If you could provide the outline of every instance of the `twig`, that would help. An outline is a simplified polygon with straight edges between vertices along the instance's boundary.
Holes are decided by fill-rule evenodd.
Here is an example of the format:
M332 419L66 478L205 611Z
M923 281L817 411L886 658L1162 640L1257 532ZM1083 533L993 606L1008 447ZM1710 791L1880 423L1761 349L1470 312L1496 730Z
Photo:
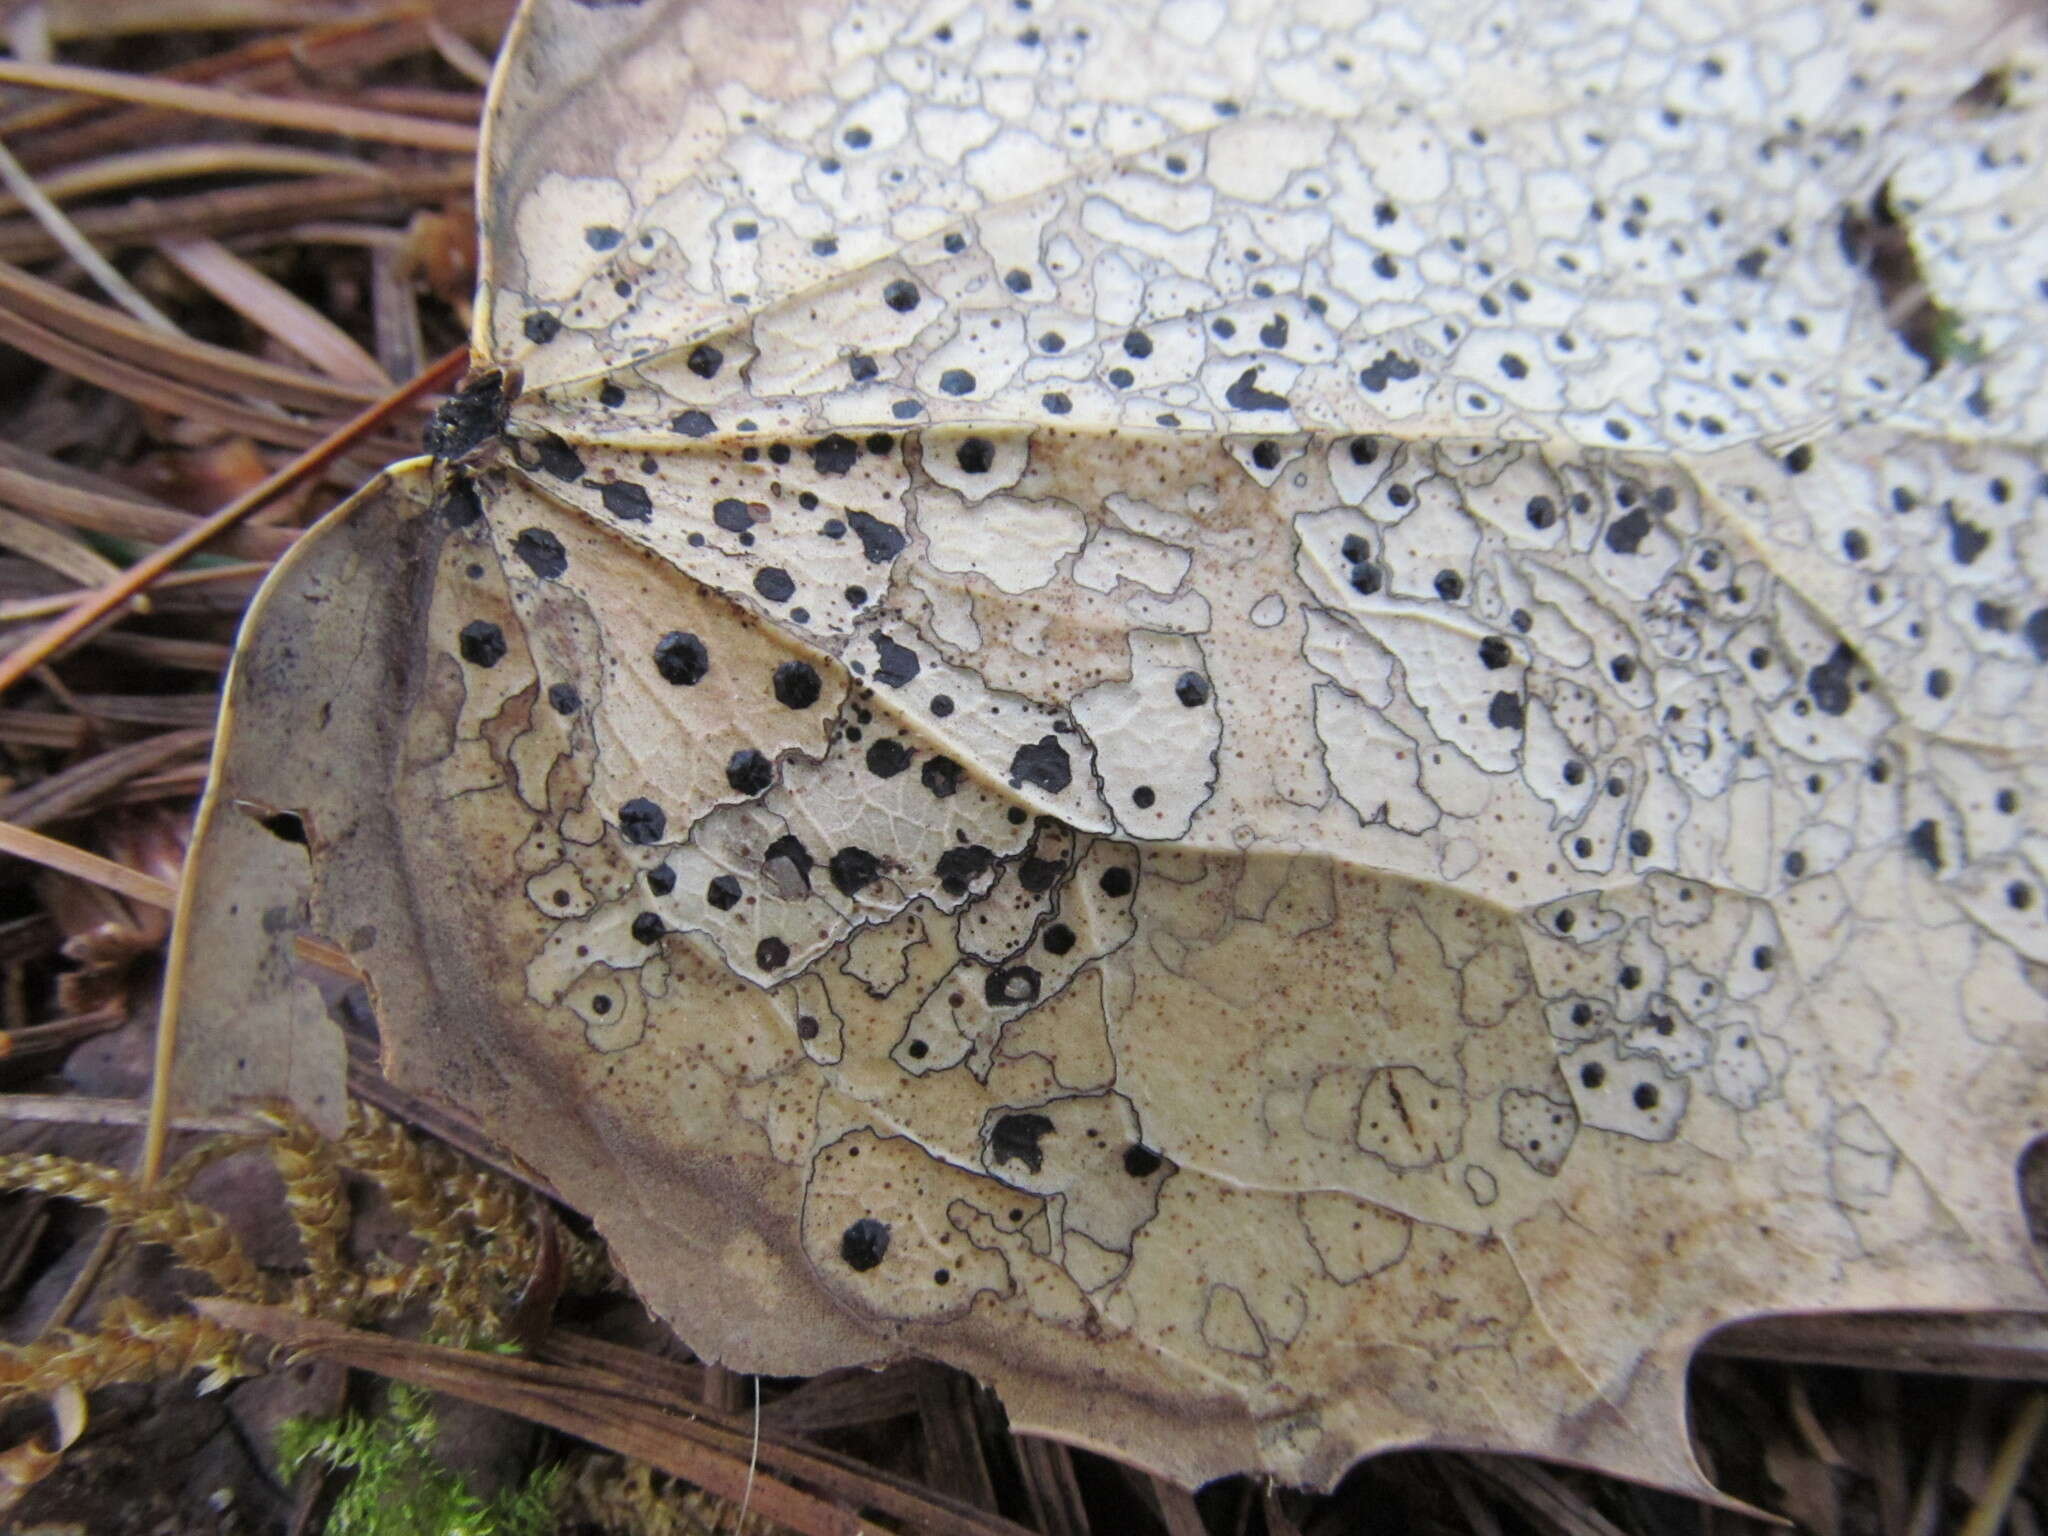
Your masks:
M181 335L180 328L153 305L92 245L57 205L41 189L4 143L0 143L0 181L69 256L103 291L139 322L170 335Z
M343 453L351 444L408 405L414 399L451 381L467 363L467 346L452 349L425 372L362 413L259 484L176 539L136 563L118 582L110 583L0 662L0 694L16 684L40 663L62 651L115 612L149 584L274 498Z
M201 115L473 156L479 147L479 131L469 126L310 101L251 95L229 90L79 66L0 60L0 84L74 93Z

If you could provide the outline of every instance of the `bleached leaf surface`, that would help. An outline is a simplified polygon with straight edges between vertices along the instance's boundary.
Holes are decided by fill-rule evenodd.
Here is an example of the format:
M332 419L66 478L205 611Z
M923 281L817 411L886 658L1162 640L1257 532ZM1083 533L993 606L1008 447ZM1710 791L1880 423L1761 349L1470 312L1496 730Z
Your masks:
M711 1358L782 1373L923 1350L991 1377L1017 1421L1195 1479L1243 1466L1325 1481L1366 1450L1425 1442L1532 1450L1699 1490L1683 1429L1683 1362L1715 1323L1760 1311L2042 1304L2012 1166L2047 1121L2047 739L2042 27L2004 4L1350 0L887 4L534 0L508 52L491 118L479 376L435 466L404 466L294 552L250 623L183 956L187 1009L226 1015L283 983L196 957L268 910L217 854L236 807L298 809L311 836L312 918L370 973L396 1078L458 1100L600 1222L639 1290Z

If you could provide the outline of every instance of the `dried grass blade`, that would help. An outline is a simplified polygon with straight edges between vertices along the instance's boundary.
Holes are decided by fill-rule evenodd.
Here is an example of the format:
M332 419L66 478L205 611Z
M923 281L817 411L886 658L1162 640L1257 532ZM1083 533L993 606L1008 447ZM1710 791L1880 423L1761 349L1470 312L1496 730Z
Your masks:
M148 1123L149 1105L133 1100L97 1098L74 1094L38 1094L0 1093L0 1122L9 1121L139 1127ZM173 1117L172 1131L266 1137L276 1134L276 1127L254 1115L230 1114Z
M82 529L154 544L168 543L191 531L201 520L170 508L90 490L50 479L17 464L30 457L25 452L0 443L0 500L30 513ZM299 537L298 529L251 527L232 531L220 541L224 550L267 563L283 555Z
M0 694L15 685L33 669L93 629L156 579L293 485L321 469L355 442L417 399L453 379L467 362L467 348L457 348L444 355L436 364L301 455L260 484L135 565L120 582L109 585L0 662Z
M44 836L12 822L0 821L0 851L97 885L145 905L167 909L175 905L176 891L170 884L71 845Z
M26 515L0 507L0 545L59 574L95 588L119 575L119 567L86 545Z
M194 114L458 154L475 155L480 136L474 127L368 110L288 98L251 95L231 90L80 66L0 60L0 84L80 94Z
M223 672L232 658L232 647L226 643L119 632L93 634L88 642L98 649L113 654L130 656L161 666L213 675ZM24 644L34 643L35 635L24 636Z
M19 831L54 822L87 807L101 795L144 772L178 757L210 749L213 733L211 726L166 732L105 751L0 798L0 818ZM0 839L0 850L13 851L4 841Z
M78 210L72 221L103 249L151 243L169 229L220 235L294 225L310 217L351 211L400 218L418 206L468 196L474 176L473 165L466 164L396 172L387 180L336 176L288 184L269 183L166 198L137 198L123 205ZM60 253L54 241L33 221L17 220L0 225L0 258L16 262L48 259Z
M393 387L394 382L362 347L332 320L215 241L203 236L173 235L159 241L157 247L184 275L298 356L332 378L381 393Z
M96 285L137 321L157 331L174 336L181 334L179 328L149 301L83 235L51 198L47 196L4 143L0 143L0 181L17 201Z
M2048 1313L1888 1314L1761 1318L1723 1330L1708 1339L1704 1350L1718 1356L1790 1363L2048 1383Z
M374 401L391 387L389 379L378 383L328 379L317 374L262 361L235 350L179 336L165 338L116 313L13 266L0 262L0 304L59 334L115 354L128 362L153 366L168 376L197 386L256 395L273 405L328 414Z
M1959 1536L1995 1536L2009 1513L2018 1484L2048 1423L2048 1392L2034 1391L2026 1397L2000 1445L1988 1476L1984 1494L1959 1532Z
M391 171L377 163L352 156L294 146L229 142L211 142L186 145L170 145L105 155L45 172L37 182L45 196L56 202L120 190L137 185L230 175L355 176L389 181ZM0 196L0 215L14 215L24 211L16 198Z
M252 594L270 570L269 562L245 562L193 571L174 572L161 579L152 588L153 607L159 611L176 610L189 605L179 600L181 594L197 596L193 589L242 587L242 592L222 591L217 602L239 606ZM0 625L51 616L62 613L91 595L90 590L70 590L37 597L0 601ZM152 720L146 723L194 723L182 720ZM206 607L204 602L196 602L189 606ZM296 535L297 530L278 530ZM135 718L109 715L104 718Z
M5 309L0 309L0 343L11 345L60 370L147 407L178 416L187 416L264 442L302 448L320 440L320 427L265 410L254 409L214 394L166 379L162 375L83 345Z

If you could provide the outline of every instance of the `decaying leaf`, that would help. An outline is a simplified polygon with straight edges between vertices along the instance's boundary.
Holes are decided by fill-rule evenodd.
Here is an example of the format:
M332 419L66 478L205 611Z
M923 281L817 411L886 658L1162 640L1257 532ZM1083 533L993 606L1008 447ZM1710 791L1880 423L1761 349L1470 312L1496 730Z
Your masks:
M1421 1442L1531 1451L1704 1492L1683 1433L1683 1363L1715 1324L1761 1311L2042 1304L2012 1168L2047 1121L2048 538L2044 33L2038 11L1998 0L1644 1L530 0L498 78L489 132L476 369L431 442L292 551L248 626L182 942L188 1095L323 1082L330 1057L290 976L301 923L345 945L371 979L395 1079L458 1101L600 1223L637 1288L711 1359L783 1374L925 1351L994 1380L1016 1422L1196 1479L1244 1466L1325 1482L1366 1451Z

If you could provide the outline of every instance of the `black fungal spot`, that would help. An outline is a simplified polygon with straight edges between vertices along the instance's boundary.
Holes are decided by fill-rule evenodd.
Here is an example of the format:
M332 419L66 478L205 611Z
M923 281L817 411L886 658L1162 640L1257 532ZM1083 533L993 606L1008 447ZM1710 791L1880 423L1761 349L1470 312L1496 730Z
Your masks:
M965 773L958 762L943 754L927 759L921 770L921 783L936 798L948 798L957 792Z
M581 479L585 470L584 462L572 446L558 434L549 432L541 435L533 444L540 468L554 477L568 481Z
M1414 379L1420 372L1419 364L1390 350L1360 372L1360 384L1369 392L1382 393L1390 382L1403 382Z
M1569 934L1575 926L1576 918L1575 912L1569 908L1565 908L1557 913L1552 923L1559 934Z
M507 654L507 644L499 625L486 620L475 620L464 626L458 636L458 649L463 660L480 668L488 669L494 667Z
M935 865L935 871L946 893L957 897L965 894L974 881L989 871L995 863L995 857L991 850L979 844L969 844L948 849L940 855Z
M692 349L686 360L686 365L691 373L702 379L709 380L715 377L723 366L724 356L720 348L708 343L703 343Z
M1637 664L1632 656L1620 655L1613 658L1609 664L1609 670L1616 682L1625 686L1634 680Z
M1038 988L1041 984L1036 969L1027 965L1007 965L996 971L989 971L989 978L981 984L981 996L989 1008L1026 1008L1038 1000Z
M1279 445L1268 438L1255 444L1251 455L1253 463L1258 469L1270 471L1278 467L1280 460Z
M479 492L469 477L458 473L451 480L436 509L450 526L458 529L471 527L484 516Z
M1209 682L1200 673L1190 670L1180 674L1175 683L1175 695L1182 705L1189 708L1199 707L1207 702L1210 696Z
M1788 474L1797 475L1805 473L1814 463L1814 452L1810 444L1799 444L1783 456L1782 464Z
M1838 642L1827 659L1809 670L1807 677L1807 690L1815 706L1829 716L1838 717L1845 714L1853 702L1850 674L1857 660L1855 651L1844 642Z
M915 284L906 279L899 278L888 283L883 290L883 298L888 307L899 313L907 313L917 308L922 296Z
M1539 531L1546 530L1554 524L1557 518L1557 508L1550 496L1538 495L1529 499L1525 509L1525 517L1531 526Z
M1122 342L1122 349L1126 355L1134 359L1146 359L1153 353L1153 344L1149 337L1141 331L1134 331L1125 335Z
M878 633L874 638L880 662L873 675L876 682L894 688L900 688L915 679L920 673L921 663L916 652L895 642L887 635Z
M963 472L977 475L986 473L993 467L994 447L986 438L969 437L960 444L956 453L956 461Z
M947 694L937 694L930 700L930 707L933 715L937 718L947 718L953 714L956 706L954 700Z
M629 843L642 846L650 845L660 841L666 831L666 816L662 808L651 800L643 797L637 797L626 802L619 809L619 824L621 833Z
M938 381L940 390L944 393L954 396L963 396L973 391L976 386L975 376L969 371L961 368L949 368L942 373Z
M724 874L715 877L708 882L705 899L714 909L728 911L738 905L742 895L740 883L734 875Z
M1033 1113L1010 1113L1001 1116L990 1129L988 1160L992 1167L1011 1162L1021 1162L1032 1174L1042 1171L1044 1155L1040 1142L1043 1137L1054 1132L1054 1123L1047 1115Z
M579 692L574 685L567 683L557 683L550 686L548 693L549 704L557 714L566 716L576 713L581 707L581 698Z
M1052 955L1063 956L1073 949L1077 941L1074 931L1064 923L1054 923L1045 930L1042 941L1045 948Z
M726 777L729 784L736 792L749 796L758 795L766 791L773 782L774 770L771 760L757 749L743 747L732 754L726 768Z
M1597 1090L1605 1084L1606 1070L1603 1064L1596 1062L1591 1062L1582 1067L1580 1074L1580 1080L1583 1086L1590 1090Z
M1516 692L1500 691L1494 694L1489 705L1488 714L1489 723L1498 729L1521 730L1524 726L1524 709L1520 694Z
M1983 528L1957 516L1953 507L1943 509L1950 528L1950 554L1957 563L1964 566L1972 565L1991 544L1991 535Z
M1136 885L1132 869L1124 866L1114 866L1104 871L1099 880L1099 886L1105 895L1119 899L1129 895Z
M1907 843L1909 850L1933 871L1939 874L1943 864L1939 826L1931 819L1922 819L1907 833Z
M787 571L779 567L765 567L755 573L753 580L754 590L767 601L779 603L788 601L794 594L795 583Z
M607 380L600 387L598 397L600 404L609 409L615 409L624 404L626 399L625 391L615 382Z
M1029 273L1021 269L1014 268L1006 273L1003 280L1006 288L1012 293L1021 294L1028 292L1033 287L1033 279Z
M1244 370L1226 391L1225 400L1234 409L1245 412L1286 410L1287 403L1284 397L1259 388L1257 382L1260 370L1257 365Z
M966 248L967 243L964 235L956 231L948 233L944 238L943 245L946 253L956 255L962 253Z
M1450 569L1443 569L1438 572L1434 579L1434 588L1438 596L1446 601L1456 601L1463 595L1464 585L1462 576Z
M1068 414L1072 408L1071 399L1063 392L1053 391L1042 394L1041 405L1049 413L1055 415Z
M880 860L872 853L854 845L837 850L828 861L828 873L832 884L842 895L850 898L876 881L880 875Z
M1611 522L1605 534L1605 542L1612 552L1625 555L1637 555L1642 541L1650 531L1652 523L1648 508L1640 505Z
M690 409L679 414L670 422L674 431L692 438L703 438L716 429L713 419L701 409Z
M858 446L850 437L834 432L816 441L809 449L816 472L826 476L845 475L858 462L860 454Z
M1139 809L1149 809L1155 804L1156 798L1155 792L1150 786L1140 785L1133 790L1131 798L1134 806Z
M1489 670L1498 670L1507 666L1512 660L1512 649L1502 637L1490 636L1481 641L1478 652L1482 665Z
M853 381L857 383L866 382L878 377L879 367L874 358L864 354L852 354L848 360L849 373Z
M1048 793L1057 794L1067 789L1072 781L1072 765L1068 752L1056 737L1049 734L1041 737L1037 743L1019 747L1013 757L1009 772L1011 788L1017 788L1027 783Z
M1502 354L1498 360L1498 364L1503 374L1510 379L1519 381L1525 378L1529 371L1526 362L1517 354L1511 352Z
M1632 1101L1638 1110L1648 1112L1655 1109L1660 1101L1660 1093L1655 1085L1645 1082L1637 1084L1632 1093Z
M654 646L653 657L658 673L666 681L675 686L695 686L709 671L709 653L705 643L694 633L673 631L664 635Z
M863 511L848 512L848 520L859 538L867 561L872 564L884 564L894 559L907 545L907 538L899 528L884 522Z
M795 710L807 709L817 702L822 692L822 683L816 671L808 662L791 661L777 665L772 677L772 690L776 699L786 707Z
M584 237L589 248L597 252L604 252L612 250L620 244L623 237L622 232L616 227L604 225L588 226L584 232Z
M865 754L865 763L869 772L878 779L889 779L903 772L912 761L912 752L897 738L881 738L872 743Z
M1753 248L1738 258L1734 264L1736 271L1744 277L1753 280L1760 279L1768 259L1768 253L1760 248Z
M650 946L659 942L667 930L663 919L653 912L642 912L634 918L630 930L632 937L641 944Z
M1639 858L1646 857L1651 853L1653 845L1651 834L1638 828L1629 832L1628 843L1631 854Z
M1160 1154L1140 1144L1133 1143L1124 1150L1123 1165L1127 1175L1136 1179L1150 1178L1164 1164Z
M528 341L536 345L546 345L558 336L562 328L560 319L551 313L540 310L527 313L522 323L522 331Z
M538 578L551 580L559 578L566 571L567 561L566 553L559 539L550 531L531 526L517 534L512 551Z
M611 482L600 486L600 496L605 509L620 520L645 522L651 520L652 506L650 496L646 488L634 482Z
M881 1264L887 1253L890 1241L890 1227L872 1217L865 1217L848 1226L842 1235L840 1247L841 1259L855 1272L868 1272Z
M673 892L676 882L676 876L674 871L668 864L664 863L656 866L646 872L646 883L651 893L657 896L667 896Z
M736 498L726 497L718 500L713 506L713 520L717 527L729 532L742 533L751 531L753 523L747 504Z

